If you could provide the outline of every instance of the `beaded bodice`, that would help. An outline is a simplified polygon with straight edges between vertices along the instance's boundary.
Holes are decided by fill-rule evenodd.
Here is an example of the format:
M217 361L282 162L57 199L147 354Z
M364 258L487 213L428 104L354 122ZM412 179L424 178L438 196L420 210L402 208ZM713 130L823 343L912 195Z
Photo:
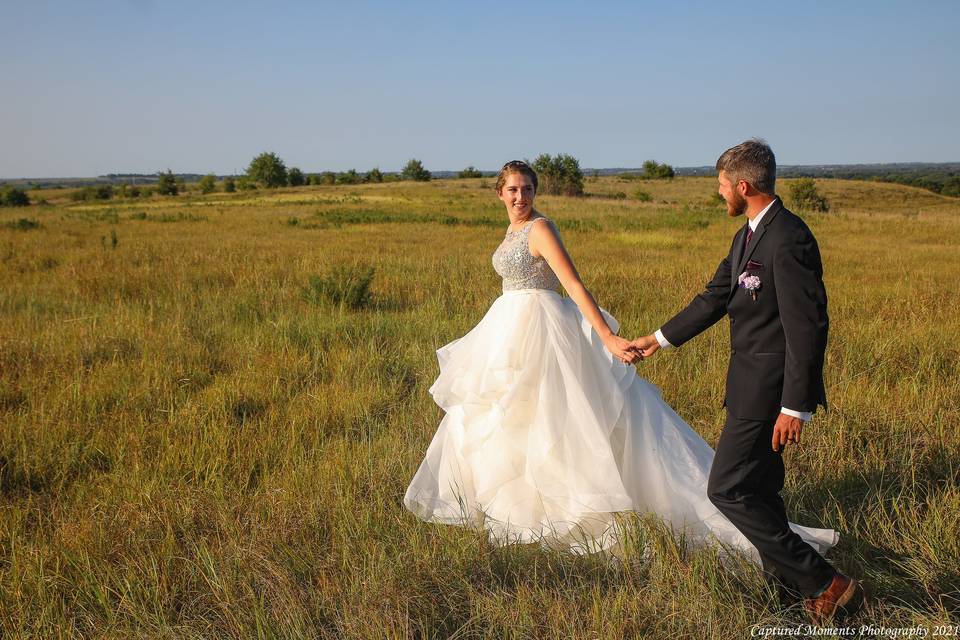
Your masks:
M516 231L508 231L503 241L494 253L492 258L494 269L503 279L503 292L521 289L542 289L557 290L561 283L543 257L535 257L529 252L528 238L535 221L530 221ZM545 224L553 224L551 220L545 219Z

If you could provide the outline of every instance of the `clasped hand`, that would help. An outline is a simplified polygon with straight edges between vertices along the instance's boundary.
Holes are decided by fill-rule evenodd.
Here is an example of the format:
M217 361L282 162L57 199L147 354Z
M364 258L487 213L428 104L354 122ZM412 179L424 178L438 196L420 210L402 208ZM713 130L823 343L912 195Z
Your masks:
M626 364L633 364L643 359L652 355L660 348L659 343L653 335L647 336L630 341L616 335L612 335L603 341L607 349L616 357Z

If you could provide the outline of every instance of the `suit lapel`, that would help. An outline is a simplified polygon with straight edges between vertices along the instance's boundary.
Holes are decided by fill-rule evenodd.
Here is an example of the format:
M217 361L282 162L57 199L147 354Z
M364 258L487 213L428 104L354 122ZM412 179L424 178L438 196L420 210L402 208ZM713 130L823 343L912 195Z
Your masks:
M754 233L749 244L745 249L736 264L736 269L734 270L735 278L738 278L743 271L746 263L750 258L756 248L762 240L766 232L767 228L772 222L782 208L782 202L778 197L764 215L759 227Z
M736 289L739 283L738 278L741 271L735 268L739 265L744 252L745 235L748 225L744 225L738 233L735 238L731 263L733 267L731 270L731 296Z

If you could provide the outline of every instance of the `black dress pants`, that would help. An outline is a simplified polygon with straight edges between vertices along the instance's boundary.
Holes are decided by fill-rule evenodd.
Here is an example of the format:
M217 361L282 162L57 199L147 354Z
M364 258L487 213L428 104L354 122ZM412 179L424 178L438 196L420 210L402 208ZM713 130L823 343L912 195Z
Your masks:
M717 445L707 487L709 499L759 551L764 570L770 578L807 597L815 595L828 585L837 572L830 564L789 527L784 504L780 494L784 484L784 465L781 454L772 450L773 421L759 421L733 417L729 414Z

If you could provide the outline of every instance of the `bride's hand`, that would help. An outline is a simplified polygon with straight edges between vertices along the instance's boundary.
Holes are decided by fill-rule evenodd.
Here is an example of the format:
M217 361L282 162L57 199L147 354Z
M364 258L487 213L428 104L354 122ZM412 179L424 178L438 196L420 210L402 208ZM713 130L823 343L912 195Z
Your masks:
M643 357L635 347L627 340L615 334L611 334L603 340L604 346L617 358L626 364L632 364L639 360Z

